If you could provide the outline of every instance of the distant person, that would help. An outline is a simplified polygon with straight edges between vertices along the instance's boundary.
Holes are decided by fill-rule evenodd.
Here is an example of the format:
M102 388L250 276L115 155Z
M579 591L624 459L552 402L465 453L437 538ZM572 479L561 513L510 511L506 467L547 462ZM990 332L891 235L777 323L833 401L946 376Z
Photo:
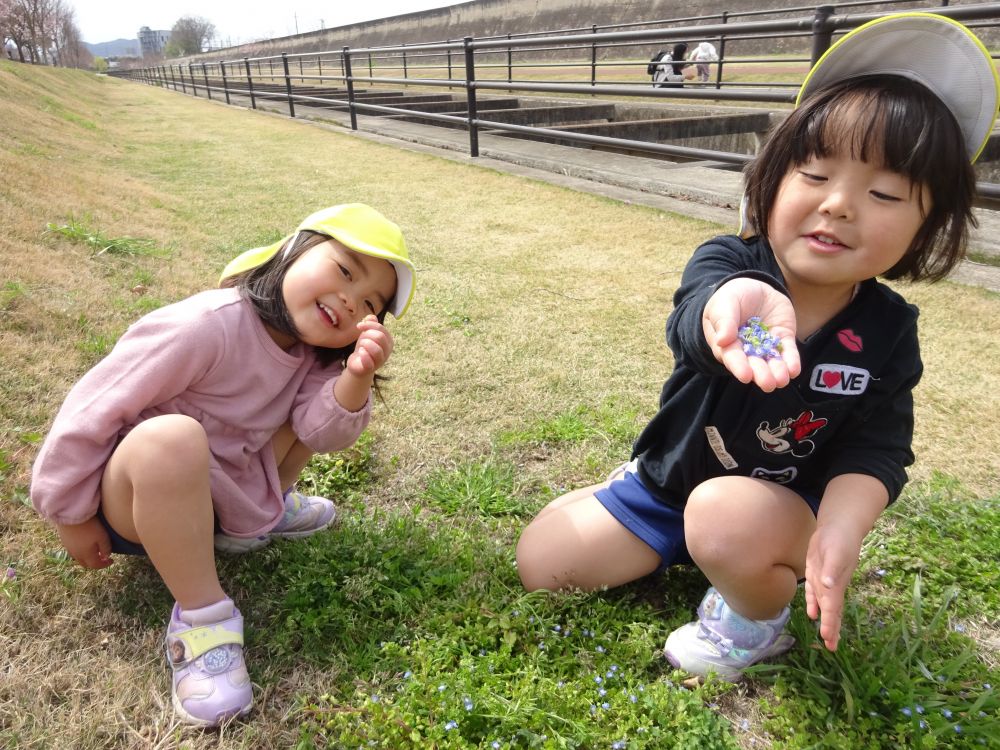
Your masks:
M827 650L838 648L845 597L866 536L885 507L899 496L912 460L913 390L922 375L916 308L878 278L933 281L945 277L964 255L975 193L974 162L989 137L997 112L997 74L989 54L970 31L951 19L922 12L878 18L846 35L815 65L799 94L798 106L777 128L745 172L748 232L714 238L697 248L683 273L666 329L675 367L661 392L659 411L638 437L630 460L602 482L567 494L548 504L524 530L517 546L517 570L526 589L600 589L626 583L676 564L695 563L711 582L693 621L671 632L663 650L671 665L695 675L739 680L745 668L783 653L795 644L786 627L798 582L805 581L805 608ZM963 61L964 86L953 85L955 61Z
M685 58L687 47L686 43L681 42L674 45L671 51L661 50L654 54L647 67L647 73L652 76L653 86L663 88L678 88L683 87L684 78L683 70L687 65Z
M111 352L71 388L34 463L30 495L37 511L54 525L69 555L86 569L111 566L113 553L146 555L175 599L165 638L172 671L172 702L177 716L186 723L213 726L251 710L252 690L243 656L243 617L219 582L214 551L244 552L263 546L273 537L302 538L328 527L336 515L332 501L299 493L293 485L313 453L337 451L354 444L369 421L374 380L393 350L393 338L382 322L387 313L402 317L413 295L414 271L401 230L376 210L362 204L346 204L313 213L291 235L270 246L247 251L226 266L220 286L147 314L128 329Z
M702 82L707 82L710 77L710 67L709 63L718 61L718 54L716 48L709 42L705 41L700 43L691 53L688 60L695 63L697 81Z

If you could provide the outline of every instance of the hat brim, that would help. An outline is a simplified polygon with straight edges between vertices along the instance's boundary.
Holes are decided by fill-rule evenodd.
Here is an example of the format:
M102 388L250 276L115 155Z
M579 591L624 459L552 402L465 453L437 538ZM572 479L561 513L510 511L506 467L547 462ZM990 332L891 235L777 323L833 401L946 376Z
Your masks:
M929 13L902 13L876 19L849 32L828 49L808 74L802 85L796 102L797 106L819 89L831 83L860 76L881 74L902 76L922 84L940 99L954 115L962 131L970 161L974 162L986 145L996 119L1000 94L1000 79L989 53L977 37L963 25L947 17Z

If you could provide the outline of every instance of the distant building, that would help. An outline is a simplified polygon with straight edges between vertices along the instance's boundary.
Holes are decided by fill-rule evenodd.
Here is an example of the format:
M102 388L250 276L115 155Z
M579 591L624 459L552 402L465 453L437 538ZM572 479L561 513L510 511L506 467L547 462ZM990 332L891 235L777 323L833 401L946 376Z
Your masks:
M144 26L138 32L138 36L142 57L162 55L165 46L169 40L171 35L171 30L152 30L148 27Z

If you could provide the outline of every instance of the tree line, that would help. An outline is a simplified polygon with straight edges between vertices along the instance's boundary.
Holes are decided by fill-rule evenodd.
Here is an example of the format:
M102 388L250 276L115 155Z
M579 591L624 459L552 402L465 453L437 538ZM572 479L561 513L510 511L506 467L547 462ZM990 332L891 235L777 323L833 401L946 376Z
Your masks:
M75 9L65 0L0 0L0 38L4 57L22 62L69 67L106 69L107 63L99 58L95 59L84 43L75 19ZM178 20L172 28L170 38L162 52L165 57L178 57L203 51L215 34L215 25L203 18L188 16Z
M84 44L74 18L75 10L64 0L0 0L0 38L3 42L4 56L24 62L82 68L93 66L93 57Z

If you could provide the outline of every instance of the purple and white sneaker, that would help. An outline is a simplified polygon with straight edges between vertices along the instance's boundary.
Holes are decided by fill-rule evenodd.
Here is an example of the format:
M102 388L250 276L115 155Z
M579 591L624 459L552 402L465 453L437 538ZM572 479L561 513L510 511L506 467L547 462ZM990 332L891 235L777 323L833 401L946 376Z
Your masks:
M219 533L214 536L214 546L217 551L229 554L241 554L256 550L268 545L273 538L301 538L309 536L330 526L336 518L336 509L332 501L325 498L304 495L290 488L284 495L284 514L275 527L267 534L249 538L239 538Z
M233 717L248 714L252 705L252 688L243 657L243 619L231 600L227 598L212 605L194 610L183 610L175 602L165 640L165 650L168 663L173 671L172 686L172 702L176 713L186 723L204 726L216 726Z
M678 628L668 636L664 649L665 658L675 667L704 678L712 671L723 679L733 683L743 678L742 670L754 664L788 651L795 643L794 637L784 632L790 613L788 606L773 620L752 620L733 611L714 587L710 587L698 608L698 620Z

